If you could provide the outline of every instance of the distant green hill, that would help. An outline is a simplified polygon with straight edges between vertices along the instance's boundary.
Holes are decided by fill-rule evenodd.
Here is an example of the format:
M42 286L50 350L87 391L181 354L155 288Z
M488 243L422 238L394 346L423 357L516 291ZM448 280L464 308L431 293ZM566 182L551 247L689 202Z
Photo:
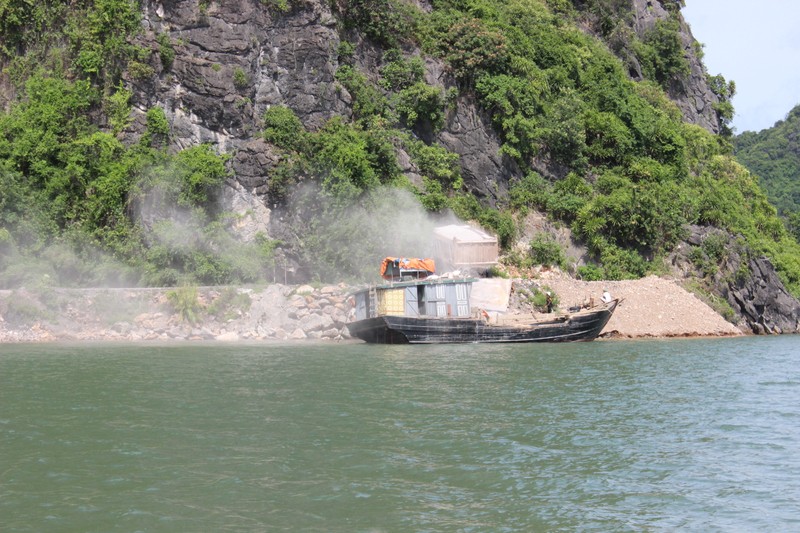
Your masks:
M790 111L785 120L777 122L773 127L757 132L745 132L734 138L735 155L739 161L758 177L760 183L767 193L769 200L778 208L779 214L789 219L797 219L800 214L800 104Z

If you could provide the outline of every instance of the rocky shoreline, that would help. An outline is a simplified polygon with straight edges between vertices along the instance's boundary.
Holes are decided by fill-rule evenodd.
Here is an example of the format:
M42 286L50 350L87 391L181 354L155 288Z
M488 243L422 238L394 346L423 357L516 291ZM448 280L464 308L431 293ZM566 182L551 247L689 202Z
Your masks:
M170 294L180 294L181 289L88 289L82 290L52 289L48 291L4 291L0 296L0 342L105 341L200 341L329 340L334 341L349 338L346 326L352 307L346 303L348 289L343 285L315 288L309 285L297 286L274 284L261 288L199 288L190 298L197 302L190 310L184 296L183 304L170 302Z
M255 341L342 341L350 338L346 325L352 319L354 310L348 298L352 288L343 284L314 287L273 284L264 287L151 289L64 289L0 291L0 343L91 341L217 341L232 342ZM589 296L597 299L605 288L624 300L600 337L609 338L728 336L742 335L742 331L672 280L652 276L641 280L612 282L584 282L561 275L544 276L541 280L514 280L515 289L531 284L552 289L559 297L562 309L584 302Z

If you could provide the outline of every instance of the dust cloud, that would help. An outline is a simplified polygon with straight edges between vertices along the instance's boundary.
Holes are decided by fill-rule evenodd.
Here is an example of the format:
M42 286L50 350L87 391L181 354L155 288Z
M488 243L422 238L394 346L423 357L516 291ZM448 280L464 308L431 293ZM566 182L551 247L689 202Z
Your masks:
M330 202L319 188L312 186L302 186L290 195L285 208L279 213L278 238L287 243L294 252L299 267L310 280L364 282L373 281L378 277L380 265L384 257L433 257L434 229L438 226L462 222L451 212L436 214L427 212L413 193L404 189L384 187L369 191L354 201L343 205Z
M128 213L140 233L140 249L132 260L120 260L91 242L74 242L64 239L41 249L35 256L20 254L6 246L0 266L0 289L63 287L103 288L149 286L171 286L183 283L218 284L272 282L340 282L357 283L378 281L383 257L433 257L434 229L438 226L463 222L450 212L430 214L410 190L388 187L372 190L347 203L336 201L316 183L298 185L288 196L283 206L273 211L268 235L264 235L261 243L243 242L230 218L220 209L213 212L177 205L174 192L157 181L144 179L130 203ZM201 256L229 277L197 281L192 276L190 262ZM262 243L274 242L274 250L265 254Z

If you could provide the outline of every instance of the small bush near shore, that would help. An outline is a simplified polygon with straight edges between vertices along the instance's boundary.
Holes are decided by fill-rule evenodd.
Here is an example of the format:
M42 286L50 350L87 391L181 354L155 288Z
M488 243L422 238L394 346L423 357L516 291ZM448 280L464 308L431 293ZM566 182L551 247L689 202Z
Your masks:
M544 266L557 266L563 270L566 270L567 264L567 259L563 249L551 235L539 234L530 242L530 255L535 264L540 264Z
M30 325L42 320L50 319L52 314L41 302L26 291L13 291L9 297L4 300L0 300L0 313L9 324L15 326Z
M200 317L200 313L202 310L202 306L199 300L199 296L197 287L191 286L183 286L173 290L166 292L167 299L172 306L175 312L179 314L182 320L191 324L197 323Z
M207 308L207 313L218 320L226 321L237 318L248 311L252 304L252 300L249 294L240 292L235 288L225 288L214 301L209 304Z

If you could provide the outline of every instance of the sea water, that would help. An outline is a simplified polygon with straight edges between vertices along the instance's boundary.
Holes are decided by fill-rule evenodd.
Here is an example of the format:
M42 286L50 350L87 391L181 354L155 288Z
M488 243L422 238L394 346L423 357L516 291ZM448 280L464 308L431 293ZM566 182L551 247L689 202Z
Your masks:
M393 346L357 344L66 344L0 345L0 530L5 532L210 531L800 531L800 336L657 341L598 341L580 344Z

